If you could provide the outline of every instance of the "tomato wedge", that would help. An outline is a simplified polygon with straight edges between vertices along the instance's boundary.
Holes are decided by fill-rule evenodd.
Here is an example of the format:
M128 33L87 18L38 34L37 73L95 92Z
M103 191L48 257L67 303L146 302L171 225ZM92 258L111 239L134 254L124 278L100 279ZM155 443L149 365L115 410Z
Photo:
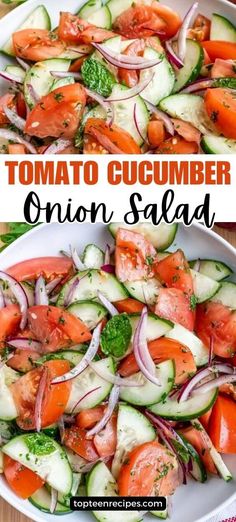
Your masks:
M104 428L99 433L94 436L94 444L97 451L100 457L105 458L114 455L116 449L117 441L117 415L113 414L109 420Z
M156 275L160 279L161 283L168 287L178 289L183 291L186 296L190 296L194 294L193 287L193 282L188 263L184 254L182 250L178 249L175 253L169 255L161 261L155 263L154 267Z
M8 147L8 154L26 154L26 150L24 145L20 144L9 144Z
M7 269L7 273L13 277L19 282L23 281L27 281L36 280L41 274L48 282L58 277L64 277L71 273L73 268L73 264L71 260L65 257L40 257L23 261L12 266Z
M115 36L113 32L108 30L102 29L90 24L86 21L68 12L61 12L60 17L60 21L58 31L58 35L60 39L64 42L69 43L81 43L102 42L107 39Z
M25 350L18 349L14 351L14 354L8 362L7 365L12 368L22 373L29 371L34 368L33 367L33 362L40 358L40 354L33 350L29 348L30 349L23 349Z
M134 42L130 43L126 49L124 50L123 54L129 56L142 56L144 51L146 47L151 47L159 52L163 52L163 49L159 42L159 40L155 37L151 37L147 38L137 39ZM129 87L133 87L137 84L139 80L139 76L137 70L132 70L120 68L118 72L120 82L123 83Z
M41 61L48 59L57 57L62 54L65 48L65 44L58 39L56 33L52 33L46 30L42 29L23 29L12 34L13 45L16 56L24 59L29 60L36 62Z
M201 133L194 126L189 123L176 118L172 118L172 122L174 126L175 130L179 136L181 136L188 142L196 142L199 146L201 135Z
M212 413L209 424L208 432L213 444L220 453L235 454L236 452L236 427L235 423L236 409L236 404L231 398L219 395L213 407Z
M160 4L155 0L151 5L139 4L134 4L120 15L114 22L114 29L123 36L130 39L148 37L154 35L155 33L163 39L167 39L173 37L177 32L181 24L181 20L178 14L174 11L166 6Z
M145 305L139 301L136 300L131 298L128 298L120 301L116 301L115 305L119 313L126 313L130 314L135 313L141 313Z
M15 94L6 93L6 94L0 97L0 124L3 125L4 125L10 122L9 121L5 113L4 108L6 106L11 109L12 108L14 107Z
M176 136L169 138L162 142L159 146L155 152L157 153L155 154L197 154L199 149L199 148L196 142L192 141L188 141L180 136Z
M9 336L14 334L19 326L21 318L21 315L20 310L18 305L8 305L0 310L0 343L6 339Z
M44 394L41 415L41 424L43 428L57 422L60 417L64 412L68 401L71 389L71 382L68 382L52 385L51 382L55 377L63 375L70 370L70 365L68 361L62 360L51 360L44 363L43 367L38 368L30 371L18 379L15 383L11 385L11 389L16 405L18 413L17 423L20 428L24 430L31 430L35 429L35 403L40 381L45 367L47 368L48 376Z
M65 429L64 443L69 449L73 451L80 456L90 462L95 461L99 458L98 454L95 448L93 440L86 438L87 431L77 426L73 426Z
M210 341L213 340L213 350L215 354L221 357L226 358L233 356L236 351L236 312L231 310L219 303L213 302L207 302L197 306L196 319L196 332L198 336L206 346L210 347Z
M178 465L175 456L165 447L156 441L145 443L135 448L129 453L125 462L122 466L118 478L118 488L120 496L164 496L171 495L179 484L178 471Z
M208 430L208 428L211 415L212 411L212 408L209 410L199 418L199 419L201 423L207 432Z
M175 384L183 384L190 376L196 372L196 365L192 353L188 347L174 340L162 337L164 338L157 339L148 343L149 352L153 360L156 364L163 362L169 359L173 360L175 364ZM139 371L133 352L120 362L119 372L122 377L129 376Z
M120 154L124 153L129 154L140 154L141 152L140 148L130 134L113 123L110 127L104 120L97 118L89 118L86 123L85 128L85 138L88 136L92 137L95 143L95 148L97 144L104 149L108 151L112 154Z
M214 59L221 58L225 60L231 59L234 60L236 59L236 44L234 43L222 41L217 41L213 40L211 41L205 41L201 44L206 51L210 58L212 62L216 60Z
M76 415L76 425L80 428L85 429L89 429L93 427L102 417L103 416L105 407L101 405L96 407L84 410L83 410Z
M27 114L27 109L25 100L23 94L20 92L18 92L16 96L16 102L17 114L21 117L25 119Z
M62 137L69 138L73 138L76 132L86 104L86 93L84 87L78 83L64 86L56 89L50 93L42 97L30 113L26 121L25 131L27 134L41 138L45 138L49 136L57 138Z
M148 139L150 145L155 148L159 146L165 139L165 131L164 124L162 121L158 120L151 120L148 125L147 131Z
M236 72L234 63L230 60L229 61L221 59L216 59L212 68L211 69L211 78L216 78L231 77L236 78Z
M69 346L88 341L91 339L91 335L88 329L82 321L68 312L53 306L33 306L28 309L28 320L30 328L35 338L41 342L43 346L42 347L45 353L56 351L64 347Z
M115 263L116 269L116 275L121 282L128 281L138 280L149 277L153 277L152 265L156 255L156 251L152 244L140 234L131 230L124 229L120 228L117 233L116 238Z
M44 481L35 473L10 457L4 454L3 457L3 462L4 474L7 482L16 495L24 499L28 499L30 497L39 489L44 485Z
M200 42L205 41L203 40L208 40L210 37L211 21L206 17L200 14L199 14L194 22L193 27L188 32L188 38L191 38Z
M236 139L236 100L233 92L225 89L219 88L214 89L208 89L205 95L205 105L207 113L211 120L214 124L220 133L224 135L227 138Z
M155 313L161 317L180 324L191 331L193 331L194 327L195 317L195 312L191 308L191 304L189 299L182 290L175 288L160 288L159 291L155 308Z
M217 470L210 454L209 448L206 444L201 432L192 426L180 429L177 431L184 436L190 443L195 449L198 453L204 464L208 472L217 475Z

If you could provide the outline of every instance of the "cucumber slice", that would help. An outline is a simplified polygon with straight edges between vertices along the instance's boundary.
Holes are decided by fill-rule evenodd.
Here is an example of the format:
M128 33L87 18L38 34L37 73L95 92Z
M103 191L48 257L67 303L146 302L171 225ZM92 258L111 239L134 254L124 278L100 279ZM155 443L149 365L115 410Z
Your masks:
M223 262L216 260L200 259L198 260L194 260L189 262L190 267L193 269L198 270L198 272L216 281L221 281L233 274L233 270Z
M112 302L118 301L127 298L128 294L124 286L118 281L114 275L98 270L93 269L88 271L79 272L77 275L64 285L58 297L57 306L63 306L66 295L74 281L79 278L81 280L77 286L73 295L73 302L78 301L90 300L97 299L97 294L99 290Z
M104 253L100 248L95 245L91 244L90 244L85 247L82 258L82 260L87 269L100 269L101 267L104 263Z
M46 427L42 429L42 432L49 436L49 437L56 438L58 436L59 432L58 426L57 424L53 424L51 425Z
M79 301L71 305L67 308L68 312L82 320L89 329L89 330L93 330L102 319L107 316L107 309L100 304L93 301Z
M171 359L167 361L163 362L156 366L156 375L160 382L160 387L152 383L143 376L141 372L139 372L125 379L130 379L130 381L137 381L138 384L143 384L143 386L133 387L121 387L120 396L121 399L129 403L140 406L144 406L156 403L165 399L172 388L174 383L175 372L174 365Z
M100 377L89 367L81 373L79 376L72 380L72 388L66 408L66 413L78 413L78 412L88 408L92 408L101 403L110 393L112 385ZM102 371L114 374L115 370L112 358L108 357L94 362L94 366L96 366ZM93 392L97 387L97 390Z
M87 20L92 25L96 25L94 26L102 28L106 29L110 29L112 25L112 20L110 11L107 5L102 6L100 9L89 16Z
M109 0L107 4L108 7L110 11L112 19L112 22L114 22L117 17L125 11L132 6L132 0L118 0L120 1L114 0Z
M212 298L219 290L221 286L220 283L199 272L194 270L195 269L190 269L193 281L194 294L198 303L201 303L207 300Z
M129 282L129 281L125 282L124 285L127 290L132 297L150 306L155 305L161 284L156 278L150 278L152 279L145 280L133 281Z
M169 331L166 337L177 341L188 347L191 351L193 355L197 367L203 366L207 364L209 355L209 350L195 334L187 329L181 325L175 324L173 329Z
M116 497L118 496L117 491L117 484L113 476L107 467L103 462L99 462L101 463L96 464L88 476L87 483L87 497L93 496L104 497L109 496ZM110 511L93 511L94 515L99 522L108 522L112 519L113 522L134 522L138 522L142 521L142 516L138 512L132 511L112 511L112 516Z
M135 447L146 442L153 441L156 437L155 431L152 425L146 417L139 411L127 404L120 404L119 406L117 422L117 441L116 450L112 464L112 475L117 478L121 466L125 460L127 454Z
M50 510L51 500L51 496L49 492L50 491L47 491L46 487L42 487L42 488L36 491L29 499L30 503L40 510L41 511L45 513L51 514ZM71 512L71 511L67 506L63 505L59 502L57 502L56 508L53 514L56 515L61 515L66 514Z
M178 118L184 121L191 123L195 127L203 134L207 134L216 133L215 129L211 121L206 112L203 99L201 96L190 94L175 94L162 100L160 104L161 109L172 117Z
M236 154L236 140L234 140L228 139L224 137L220 137L216 136L207 135L202 138L201 142L201 146L203 150L206 154Z
M221 287L211 300L215 302L219 302L223 304L223 305L233 309L234 311L236 308L236 283L230 282L222 282Z
M207 393L196 396L185 401L180 403L172 398L167 398L165 402L160 402L156 404L149 407L150 411L165 418L178 421L178 420L187 421L198 418L209 410L213 405L217 397L218 391L214 389Z
M146 333L147 337L147 341L151 341L159 338L165 335L173 328L174 324L167 320L160 318L156 315L151 313L148 314L147 327L147 331ZM140 318L140 314L135 313L133 314L128 314L129 319L131 323L133 334L135 332L138 322Z
M82 55L89 55L91 51L91 49L88 45L84 44L79 44L81 45L73 45L73 49L69 48L65 49L59 57L61 59L76 60Z
M64 449L53 439L42 433L31 433L18 436L13 439L2 448L3 453L9 456L15 460L36 473L52 487L62 494L66 495L70 493L72 485L72 472Z
M36 9L33 10L25 20L15 31L19 31L25 29L42 29L51 30L51 24L50 17L47 10L43 5L39 5ZM12 40L11 36L3 46L1 50L4 53L11 56L16 56L13 47Z
M50 90L50 92L51 92L60 87L64 87L66 85L74 84L75 82L74 78L70 76L67 77L63 78L62 78L55 80Z
M142 135L145 140L147 133L147 127L149 120L149 113L146 106L144 102L140 96L136 96L122 101L112 102L112 104L114 111L114 123L120 127L128 132L134 139L138 145L142 145L143 141L141 137ZM115 99L118 98L121 92L128 90L127 86L115 84L112 90L111 98ZM136 110L136 119L138 122L140 133L137 130L136 125L134 119L134 110Z
M187 39L186 44L186 59L185 57L184 67L183 67L175 72L176 78L174 87L173 92L177 92L181 90L185 86L193 82L199 76L203 63L204 57L204 53L202 48L200 44L195 40ZM177 50L177 42L173 47L176 52Z
M168 518L168 510L166 509L163 511L150 511L150 514L160 519L165 520Z
M72 496L76 496L80 483L82 475L81 473L73 473L72 487L71 490L70 494L65 496L59 493L58 496L58 502L64 506L65 507L70 508L70 500Z
M54 83L55 79L52 75L50 71L57 71L68 72L70 65L70 61L65 59L51 59L36 63L28 70L25 77L24 86L24 93L26 101L31 110L35 105L35 100L32 94L30 85L39 98L49 93Z
M13 396L9 386L12 383L9 383L8 376L10 373L7 366L3 366L0 370L0 420L9 421L15 419L18 415Z
M20 66L12 65L8 65L5 69L6 72L13 75L14 76L18 77L22 82L23 83L24 81L26 72Z
M216 13L213 13L211 23L210 40L216 40L225 41L229 42L236 43L236 27L226 18Z
M190 475L197 481L203 483L207 480L207 475L205 467L198 453L195 449L182 434L179 434L183 440L188 450L192 464L192 470L190 471Z
M76 348L80 349L82 351L78 351L74 349L76 347L73 347L73 350L66 350L53 353L50 353L43 356L36 361L40 364L42 364L49 360L58 360L56 359L63 360L68 360L71 364L72 366L76 366L80 361L84 351L87 350L87 345L78 345Z
M165 56L164 52L160 52L160 53L153 49L147 47L144 52L144 59L149 60L157 59L161 62L150 70L150 69L143 70L140 74L140 82L150 77L150 75L154 73L154 76L152 80L142 93L142 98L147 100L155 105L156 105L164 98L170 95L174 87L175 81L175 75L172 67Z
M78 14L79 17L85 19L83 20L88 20L88 18L102 7L102 1L100 0L88 0L80 9L77 14Z
M162 251L167 249L173 242L175 238L178 228L178 224L169 225L163 223L157 226L153 225L149 223L139 223L136 225L129 225L119 222L114 222L108 225L109 231L115 239L118 229L120 228L132 230L141 234L148 240L152 243L152 244L158 251Z

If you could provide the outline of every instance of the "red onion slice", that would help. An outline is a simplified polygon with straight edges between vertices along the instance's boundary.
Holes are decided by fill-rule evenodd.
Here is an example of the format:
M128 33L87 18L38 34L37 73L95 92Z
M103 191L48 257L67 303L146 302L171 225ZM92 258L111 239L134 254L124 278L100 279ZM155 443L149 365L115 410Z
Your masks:
M148 312L147 307L144 307L142 311L141 316L135 331L133 343L135 357L138 351L138 355L146 369L155 379L156 382L158 380L155 376L156 371L156 367L148 349L147 340L147 328ZM158 384L160 385L159 380Z
M142 142L147 143L147 141L145 137L143 135L139 125L137 114L137 104L135 103L134 105L133 116L136 129L142 141Z
M167 40L165 44L166 46L167 56L170 62L174 65L179 69L183 67L184 65L183 61L179 58L173 49L172 44L172 40Z
M107 123L111 125L114 119L114 109L109 100L104 98L104 97L86 88L85 90L86 90L87 95L96 101L102 106L106 113L107 117Z
M74 295L76 291L77 287L80 283L80 281L79 277L76 277L76 279L74 279L72 283L69 287L69 288L64 300L64 306L67 307L73 302Z
M68 147L72 145L72 140L66 139L61 139L63 138L59 139L58 139L49 145L45 150L43 154L57 154L61 152L67 148Z
M179 435L174 429L168 422L157 415L156 415L152 413L147 410L145 410L145 415L151 420L153 424L161 429L165 432L169 432L170 436L175 440L188 451L188 449L182 438Z
M65 433L65 424L63 414L58 420L58 426L60 435L60 439L62 444L64 443Z
M111 250L111 248L109 244L107 244L106 247L105 252L104 263L105 265L110 264Z
M53 514L55 512L58 500L58 492L53 488L51 488L51 498L50 509L50 513Z
M120 387L116 385L112 388L112 390L109 397L108 404L103 416L97 424L91 429L87 432L86 437L87 438L93 437L95 435L101 431L105 426L111 417L117 404L119 399Z
M19 143L25 146L27 150L33 154L37 154L37 150L36 149L31 143L24 139L18 134L16 132L1 128L0 131L0 137L11 141L15 143Z
M93 45L103 56L108 62L117 67L122 67L123 69L138 70L148 69L157 65L162 62L158 59L152 60L144 60L143 58L136 56L138 57L127 56L120 54L115 53L109 49L105 48L102 44L97 43L93 43Z
M196 387L195 388L192 393L193 396L203 393L206 393L222 385L236 382L236 374L232 374L234 375L223 375L210 381Z
M174 126L169 116L159 109L153 104L147 100L143 98L144 101L151 113L155 115L158 118L162 120L167 131L172 136L174 136L175 131L174 130Z
M4 106L3 109L9 121L16 127L22 131L24 131L26 122L26 120L25 120L18 115L17 113L6 106Z
M91 390L84 394L85 395L81 398L79 400L74 406L71 412L71 414L72 416L74 412L79 404L86 398L97 391L102 387L100 386L97 387Z
M214 346L214 341L213 336L210 336L210 346L209 351L208 366L210 367L212 364L212 362L214 354L213 348Z
M101 270L107 273L114 274L115 274L115 266L111 264L105 264L101 266Z
M153 79L155 74L151 74L151 76L143 81L139 83L134 87L124 91L119 95L114 98L113 99L112 95L105 100L105 102L117 102L121 101L128 100L140 94L150 83Z
M180 59L180 60L184 62L186 54L186 49L187 33L190 26L195 16L198 9L199 3L195 2L188 11L184 19L178 35L178 55Z
M12 338L14 339L7 340L7 344L15 348L16 349L25 350L23 349L29 350L29 349L39 353L41 353L41 344L39 341L27 338Z
M212 369L208 367L207 368L201 369L188 381L183 385L179 393L178 398L178 402L182 402L186 401L189 397L193 390L200 381L206 377L208 377L212 376Z
M46 289L45 281L43 277L41 275L37 280L35 286L35 304L38 305L48 305L49 303L48 295Z
M97 353L99 347L102 324L99 323L93 332L92 338L88 349L81 361L71 370L65 374L56 378L52 380L52 384L58 384L62 382L66 382L75 378L85 370L93 359Z
M37 93L34 88L32 84L27 84L27 88L31 97L33 100L36 105L40 99L39 95Z
M18 57L16 57L16 59L20 66L26 71L30 69L30 65L24 60Z
M99 290L97 294L100 301L108 311L111 316L119 315L119 313L118 311L112 303L106 298L104 294L102 294Z
M5 301L3 292L1 286L0 289L0 309L4 308L5 306Z
M75 79L76 80L81 80L82 78L82 76L80 72L73 72L67 71L69 72L55 71L50 71L50 73L53 77L60 78L64 78L71 77Z
M48 369L45 365L43 368L43 372L40 380L36 398L35 407L35 428L37 432L41 432L41 421L42 411L43 401L44 395L46 391L46 387L48 382Z
M214 82L216 82L216 79L211 79L202 79L198 80L184 88L179 92L182 93L191 93L206 89L211 87L214 86Z
M0 280L4 281L5 282L9 285L9 288L14 295L18 303L19 303L20 309L22 316L20 324L20 328L23 329L25 328L27 321L27 316L28 300L26 294L22 285L11 276L6 273L2 271L0 271ZM1 134L1 129L0 131L0 136Z
M90 362L89 365L94 372L101 378L107 382L111 384L116 385L122 387L140 387L144 385L142 383L138 383L128 379L130 378L123 378L118 375L115 375L109 372L102 369L92 362Z
M61 282L63 278L64 277L57 277L46 285L46 291L49 296L53 291Z
M76 248L74 248L70 245L71 258L72 258L74 264L76 269L79 271L84 271L86 268L85 264L82 262L77 252Z
M5 71L0 71L0 76L6 80L12 82L12 83L23 84L22 78L21 78L16 75L8 73Z

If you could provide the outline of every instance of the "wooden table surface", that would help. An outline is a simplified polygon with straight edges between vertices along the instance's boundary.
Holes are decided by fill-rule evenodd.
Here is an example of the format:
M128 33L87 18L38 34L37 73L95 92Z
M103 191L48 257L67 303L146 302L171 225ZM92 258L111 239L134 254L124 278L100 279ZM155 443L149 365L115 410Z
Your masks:
M7 503L4 500L0 498L0 522L31 522L31 519L21 514L13 508ZM230 243L236 247L236 232L231 232L220 228L215 226L215 231L218 233ZM0 3L0 18L1 18L10 11L11 7L7 5ZM5 223L0 223L0 234L7 231L7 227ZM236 0L232 0L232 3L236 3Z

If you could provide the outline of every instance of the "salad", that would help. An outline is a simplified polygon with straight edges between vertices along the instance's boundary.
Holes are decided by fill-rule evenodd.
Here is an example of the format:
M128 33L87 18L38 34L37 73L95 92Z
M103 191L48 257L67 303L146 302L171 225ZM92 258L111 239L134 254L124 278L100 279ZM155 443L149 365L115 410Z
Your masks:
M195 154L202 152L213 154L234 154L236 149L236 107L235 100L236 78L236 29L232 22L220 14L214 13L211 20L199 12L198 2L194 3L183 19L176 11L155 0L110 0L104 5L101 0L88 0L76 14L61 12L57 27L52 30L49 14L43 5L38 6L2 47L1 51L10 57L9 65L0 74L6 85L6 93L0 99L0 135L2 152L12 154L57 154L61 153L76 154Z
M58 256L28 259L0 272L0 330L1 340L0 395L0 470L12 491L46 513L63 514L70 513L70 496L165 496L169 500L179 486L193 480L203 483L213 474L226 481L233 478L221 455L236 453L235 419L236 345L236 285L228 279L233 276L232 269L219 260L207 259L187 260L184 251L173 246L177 225L163 225L157 226L141 223L133 227L114 222L108 227L115 241L102 250L94 244L88 244L80 256L74 247ZM143 512L113 511L112 518L116 521L137 522L143 519ZM94 511L94 516L101 522L109 521L109 511ZM163 512L152 512L154 516L166 519L168 515L168 508Z

